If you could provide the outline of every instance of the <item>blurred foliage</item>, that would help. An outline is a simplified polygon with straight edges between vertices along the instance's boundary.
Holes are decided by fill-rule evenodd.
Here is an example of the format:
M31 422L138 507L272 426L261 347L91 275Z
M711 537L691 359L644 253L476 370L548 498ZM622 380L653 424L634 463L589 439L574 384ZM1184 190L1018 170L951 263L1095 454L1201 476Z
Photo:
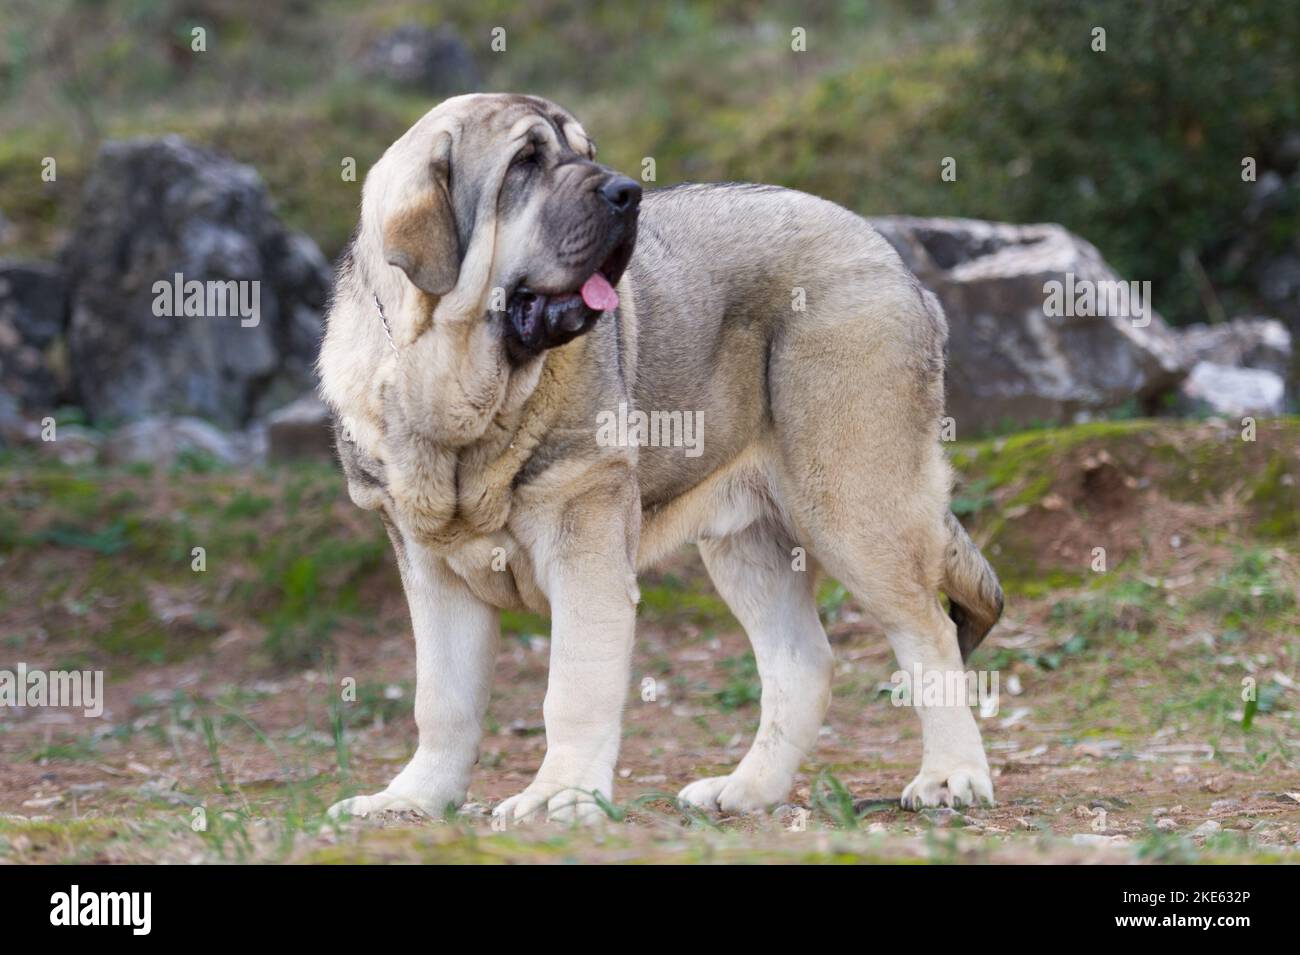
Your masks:
M684 180L751 179L804 188L867 214L963 215L1017 221L1059 221L1092 241L1127 278L1153 281L1157 305L1173 321L1202 320L1257 308L1250 269L1300 232L1300 203L1293 185L1264 216L1250 206L1255 187L1241 180L1242 157L1254 157L1260 173L1294 174L1300 151L1300 6L1266 0L1163 0L1159 2L1036 0L794 2L790 0L681 0L635 7L582 0L376 0L363 4L324 0L7 0L0 22L0 210L14 225L0 253L50 255L67 233L82 178L103 139L176 132L257 166L290 225L308 231L331 256L341 249L355 221L361 183L343 180L339 164L353 156L361 173L435 98L387 86L362 72L363 53L384 31L408 22L452 25L480 66L486 89L519 89L555 98L579 114L600 143L602 160L635 175L652 156L660 187ZM45 156L58 158L58 182L39 180ZM941 161L950 155L958 163L955 183L940 180ZM491 30L506 28L507 51L490 50ZM791 52L793 28L806 31L807 52ZM191 51L193 29L206 30L206 52ZM1106 52L1092 50L1095 27L1106 29Z
M1300 6L1294 3L1185 0L1133 3L1128 0L1019 0L1015 4L985 0L981 8L977 58L960 72L957 95L939 115L939 126L970 143L969 206L979 214L1019 220L1051 217L1086 236L1131 279L1150 280L1165 312L1190 316L1202 303L1197 263L1210 271L1215 287L1237 285L1247 264L1293 238L1300 219L1300 204L1293 188L1281 213L1256 234L1246 212L1254 186L1242 178L1242 159L1253 157L1259 171L1294 173L1299 155L1282 155L1287 136L1300 134ZM1093 52L1095 27L1105 29L1105 52Z

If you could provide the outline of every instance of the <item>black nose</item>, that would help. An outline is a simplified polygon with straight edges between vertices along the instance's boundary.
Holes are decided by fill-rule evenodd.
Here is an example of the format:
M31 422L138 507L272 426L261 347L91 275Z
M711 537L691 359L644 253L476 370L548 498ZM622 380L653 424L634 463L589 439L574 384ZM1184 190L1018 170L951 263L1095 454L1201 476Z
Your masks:
M642 191L638 183L628 177L616 175L599 188L600 193L616 212L621 213L629 212L637 207L641 199Z

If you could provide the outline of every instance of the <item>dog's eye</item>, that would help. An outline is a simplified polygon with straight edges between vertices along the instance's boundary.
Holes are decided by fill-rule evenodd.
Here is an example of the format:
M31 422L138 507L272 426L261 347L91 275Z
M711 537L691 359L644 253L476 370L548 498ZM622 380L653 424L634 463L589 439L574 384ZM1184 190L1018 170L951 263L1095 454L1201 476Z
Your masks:
M536 146L530 145L519 152L513 159L511 163L512 168L523 167L536 166L540 163L540 159Z

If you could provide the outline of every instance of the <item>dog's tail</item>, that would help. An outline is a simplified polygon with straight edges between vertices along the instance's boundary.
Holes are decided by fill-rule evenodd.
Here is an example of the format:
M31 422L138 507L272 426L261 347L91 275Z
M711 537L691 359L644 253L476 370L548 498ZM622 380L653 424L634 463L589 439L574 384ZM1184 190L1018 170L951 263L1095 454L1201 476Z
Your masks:
M949 615L956 625L960 650L964 662L984 638L1000 617L1004 604L1003 594L996 574L955 516L950 511L944 520L949 539L945 552L942 586L950 601Z

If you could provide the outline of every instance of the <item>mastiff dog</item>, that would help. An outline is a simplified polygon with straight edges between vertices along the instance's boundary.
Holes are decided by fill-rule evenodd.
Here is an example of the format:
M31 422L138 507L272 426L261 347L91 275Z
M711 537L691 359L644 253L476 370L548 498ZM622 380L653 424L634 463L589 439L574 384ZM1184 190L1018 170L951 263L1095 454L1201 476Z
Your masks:
M729 775L693 781L679 793L684 803L727 812L759 811L785 801L801 764L814 752L830 696L833 656L814 601L819 573L839 579L880 624L904 672L955 674L1001 614L1002 594L995 574L948 508L952 476L940 443L946 322L939 305L865 220L830 202L785 188L746 184L689 184L643 194L638 183L596 162L595 144L572 114L540 97L496 94L453 97L430 111L386 151L365 179L359 225L339 268L318 367L352 501L380 513L395 550L414 630L418 745L409 763L383 791L338 802L334 814L364 815L389 810L440 814L465 800L489 701L502 607L548 615L552 625L544 719L547 750L532 782L493 810L501 819L591 820L611 795L631 672L639 571L693 541L717 589L749 635L761 680L761 718L752 746ZM916 704L924 740L920 770L900 795L906 808L993 801L989 766L968 700Z

